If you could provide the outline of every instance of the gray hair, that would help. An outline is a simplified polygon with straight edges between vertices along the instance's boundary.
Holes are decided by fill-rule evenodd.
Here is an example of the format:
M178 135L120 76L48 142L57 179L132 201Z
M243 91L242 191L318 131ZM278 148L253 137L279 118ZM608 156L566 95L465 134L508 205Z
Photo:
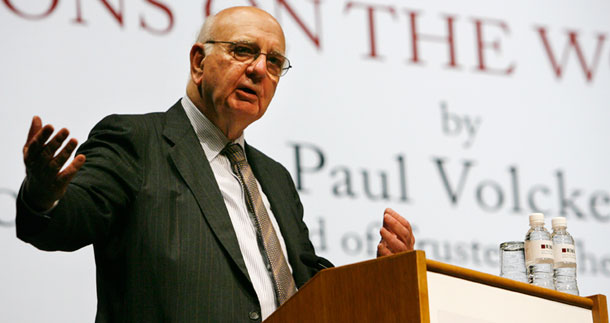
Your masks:
M212 40L212 36L211 34L214 24L216 17L215 15L210 15L212 16L207 17L204 23L201 28L196 40L197 43L201 43L204 45L204 49L206 54L211 52L212 51L214 46L211 44L205 44L206 41L211 40Z

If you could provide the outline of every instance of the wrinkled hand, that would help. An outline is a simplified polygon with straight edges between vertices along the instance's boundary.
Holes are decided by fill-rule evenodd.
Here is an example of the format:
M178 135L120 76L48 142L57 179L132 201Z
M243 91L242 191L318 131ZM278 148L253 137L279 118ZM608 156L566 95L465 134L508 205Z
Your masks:
M380 257L389 255L404 251L413 250L415 241L410 223L395 211L389 208L385 210L384 215L383 225L380 230L381 240L377 248L377 257Z
M77 140L73 138L69 140L62 150L56 153L68 136L70 132L64 128L58 131L54 137L47 142L55 130L51 125L42 126L42 120L36 115L32 121L26 142L23 148L23 157L26 168L26 177L23 189L23 199L27 205L37 211L45 211L50 209L56 201L60 199L65 193L69 183L84 163L85 155L79 155L62 171L64 165L77 146Z

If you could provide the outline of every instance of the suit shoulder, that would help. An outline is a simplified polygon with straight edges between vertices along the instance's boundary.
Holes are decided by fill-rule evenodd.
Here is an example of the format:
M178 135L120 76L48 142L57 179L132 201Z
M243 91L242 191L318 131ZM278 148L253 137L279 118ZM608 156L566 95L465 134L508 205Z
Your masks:
M150 112L152 113L140 114L114 114L106 116L93 127L88 136L89 139L100 135L113 134L134 139L140 141L146 141L146 138L157 138L163 132L163 128L166 123L167 117L167 112Z
M246 144L246 153L248 157L249 158L253 158L257 160L262 161L269 165L274 165L272 166L280 167L285 170L287 171L283 165L267 155L256 148L250 145Z
M145 127L149 126L153 124L162 124L165 117L165 113L161 112L153 112L155 113L139 114L115 114L109 115L105 117L100 121L96 125L93 129L106 128L114 128L123 126L127 126L131 128L138 128Z
M275 178L278 179L283 178L290 182L292 187L294 186L291 174L284 165L270 157L264 153L250 145L246 144L246 151L247 157L249 161L253 167L260 168L264 168L274 174L280 175L282 176Z
M126 130L137 136L140 135L149 135L161 132L169 117L172 112L180 111L181 105L180 101L177 101L168 111L162 112L153 112L142 114L114 114L106 116L99 122L95 126L92 130L90 136L100 130Z

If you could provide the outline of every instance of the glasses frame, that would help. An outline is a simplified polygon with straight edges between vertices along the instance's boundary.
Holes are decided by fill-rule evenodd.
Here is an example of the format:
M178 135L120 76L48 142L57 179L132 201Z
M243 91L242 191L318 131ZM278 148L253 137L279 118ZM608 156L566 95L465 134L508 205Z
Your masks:
M242 45L253 45L250 43L231 41L224 41L208 40L203 44L229 44L233 46ZM288 66L281 68L279 75L269 74L279 77L284 76L292 66L289 59L283 55L278 53L272 53L275 55L279 55L287 62ZM264 55L266 56L270 53L264 53L260 51L260 48L258 48L258 53L253 58L251 63L257 60L260 55ZM235 51L231 50L232 55L237 61L242 61L235 56ZM267 68L268 72L270 70ZM267 60L266 63L267 65Z

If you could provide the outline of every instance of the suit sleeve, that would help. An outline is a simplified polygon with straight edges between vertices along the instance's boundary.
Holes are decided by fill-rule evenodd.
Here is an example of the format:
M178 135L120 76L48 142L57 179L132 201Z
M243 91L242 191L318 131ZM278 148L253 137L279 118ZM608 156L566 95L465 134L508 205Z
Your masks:
M105 118L95 126L86 142L82 144L77 153L86 155L86 162L69 185L66 193L51 213L44 217L30 213L18 198L16 225L17 237L43 250L55 250L72 251L92 243L103 243L112 231L119 230L131 204L141 186L143 166L141 162L142 151L146 146L144 134L133 118L114 115Z

